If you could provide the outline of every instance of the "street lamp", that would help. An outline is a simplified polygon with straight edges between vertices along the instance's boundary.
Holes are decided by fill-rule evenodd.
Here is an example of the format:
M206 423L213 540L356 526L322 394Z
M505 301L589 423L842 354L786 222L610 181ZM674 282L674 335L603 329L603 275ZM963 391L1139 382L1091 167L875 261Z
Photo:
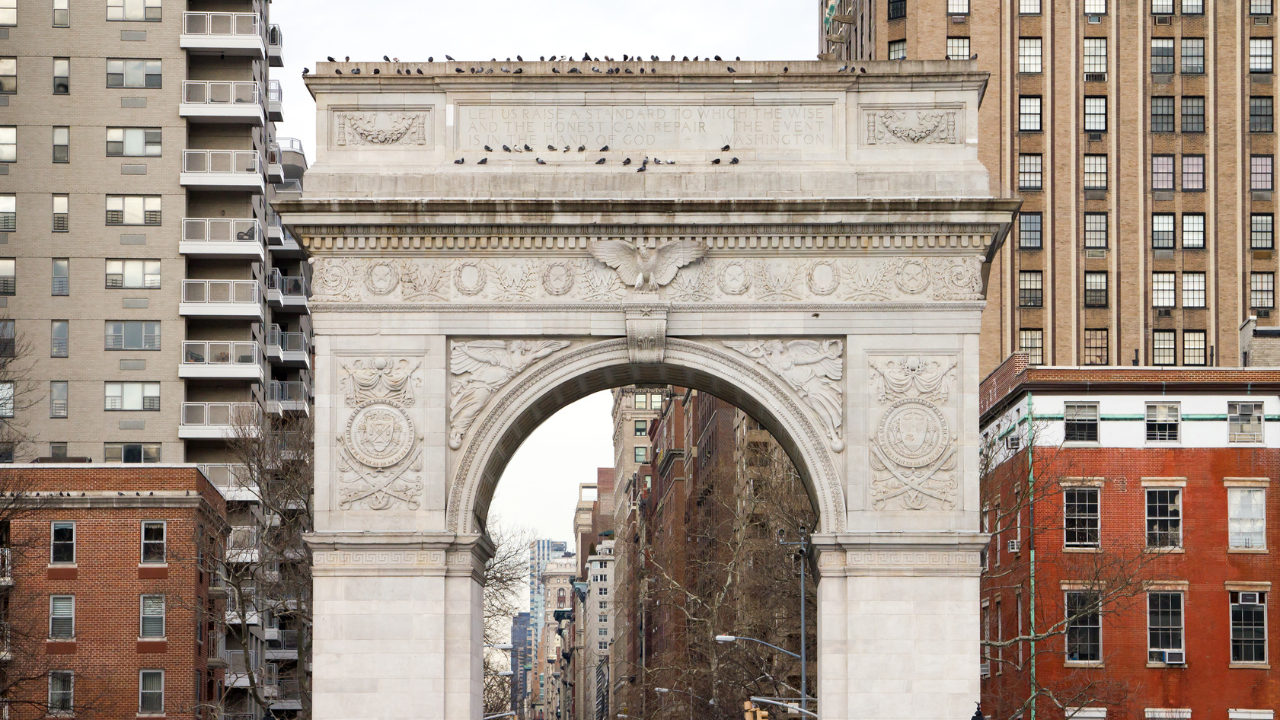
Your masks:
M807 710L807 659L806 644L807 630L806 619L805 566L808 557L809 537L806 528L802 525L798 529L799 541L794 543L784 542L785 532L782 528L778 528L778 543L783 546L797 546L800 551L800 620L801 626L800 631L801 693L801 710Z
M672 692L677 692L685 694L691 698L703 701L712 706L716 705L714 698L709 700L696 695L686 690L672 689L660 687L655 687L654 690L656 694L664 694ZM693 718L693 707L691 702L690 705L690 718Z

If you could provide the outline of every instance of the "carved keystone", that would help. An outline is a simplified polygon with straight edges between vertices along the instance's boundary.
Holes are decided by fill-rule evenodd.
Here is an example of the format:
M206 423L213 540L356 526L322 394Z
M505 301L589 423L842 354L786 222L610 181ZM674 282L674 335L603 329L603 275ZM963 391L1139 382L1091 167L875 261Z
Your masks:
M666 343L667 318L669 306L661 305L626 306L626 319L627 337L630 363L654 364L663 362Z

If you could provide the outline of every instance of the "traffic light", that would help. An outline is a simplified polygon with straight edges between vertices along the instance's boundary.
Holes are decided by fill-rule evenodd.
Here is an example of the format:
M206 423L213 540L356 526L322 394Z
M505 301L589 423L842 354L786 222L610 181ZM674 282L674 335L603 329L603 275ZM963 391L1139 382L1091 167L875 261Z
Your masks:
M769 720L769 715L768 711L756 707L754 703L750 701L743 701L744 720Z

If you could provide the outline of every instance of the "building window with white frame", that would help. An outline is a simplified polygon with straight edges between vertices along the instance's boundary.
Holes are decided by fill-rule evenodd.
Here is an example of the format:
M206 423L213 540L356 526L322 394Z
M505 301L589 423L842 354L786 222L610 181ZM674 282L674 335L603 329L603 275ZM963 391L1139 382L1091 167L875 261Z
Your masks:
M1108 186L1108 156L1104 154L1085 154L1084 159L1084 188L1091 190L1106 190Z
M1156 191L1165 190L1173 191L1175 187L1174 155L1153 155L1151 161L1151 188Z
M1231 591L1229 597L1231 608L1231 663L1262 664L1267 662L1266 591L1251 592Z
M1190 366L1206 366L1206 350L1207 336L1205 330L1183 330L1183 365Z
M643 464L647 462L647 458L648 448L644 446L638 446L634 448L634 461L637 463Z
M1229 442L1236 443L1258 443L1263 442L1263 405L1259 402L1228 402L1228 420Z
M107 77L106 87L111 88L161 89L162 85L162 61L158 59L107 59Z
M1041 132L1041 106L1042 98L1038 96L1019 96L1019 132Z
M139 674L139 715L164 715L164 671L159 669L153 670L141 670Z
M53 27L58 28L65 28L70 27L69 4L70 0L53 0Z
M1183 38L1181 44L1182 52L1181 73L1186 74L1203 74L1205 69L1205 38Z
M1099 595L1094 592L1068 591L1065 598L1066 612L1066 661L1096 663L1102 661L1101 615Z
M1152 272L1152 307L1161 308L1171 308L1176 306L1176 274L1172 272Z
M1178 488L1146 488L1146 547L1151 548L1180 548L1182 544L1182 490Z
M17 0L0 0L0 27L17 27Z
M1107 132L1107 96L1086 96L1084 100L1084 131L1089 132Z
M1042 154L1034 154L1024 153L1019 155L1019 166L1018 181L1020 190L1040 191L1043 186L1043 177Z
M1019 53L1018 58L1019 62L1018 71L1022 73L1042 73L1042 37L1020 37L1018 48Z
M53 640L72 640L75 636L75 604L73 595L50 595L50 613L49 638Z
M1253 213L1251 217L1251 249L1270 250L1274 248L1274 221L1272 213Z
M165 621L165 597L161 595L142 595L140 599L140 622L139 637L151 639L164 638L166 634Z
M49 674L48 705L48 714L56 716L71 716L74 712L74 676L73 671L65 670L51 670Z
M1027 250L1041 250L1043 245L1042 228L1042 212L1022 212L1019 217L1019 248Z
M106 225L161 225L162 200L160 196L132 196L108 195L106 199Z
M1179 592L1149 592L1148 597L1149 662L1164 664L1183 664L1185 660L1183 629L1183 594Z
M1249 38L1249 72L1254 73L1271 73L1273 69L1273 38Z
M1106 249L1108 245L1108 214L1104 212L1085 212L1084 217L1084 246L1088 249Z
M1092 443L1098 441L1098 425L1099 419L1097 403L1065 403L1064 408L1064 441L1069 442L1087 442Z
M1184 213L1182 217L1182 247L1186 249L1203 249L1205 245L1205 215L1201 213Z
M161 0L107 0L107 21L143 21L158 22L162 20L162 13Z
M160 411L160 382L106 382L105 387L104 411Z
M51 564L74 564L76 560L75 529L75 522L52 522L51 527Z
M161 260L106 260L106 288L113 289L155 289L161 287Z
M1182 304L1184 308L1204 308L1206 304L1206 274L1202 272L1183 272L1182 277Z
M1098 548L1100 544L1100 489L1096 487L1069 487L1064 490L1064 516L1065 528L1064 543L1067 548Z
M888 5L888 20L902 19L906 17L906 0L889 0Z
M947 37L947 60L966 60L970 59L970 37Z
M162 130L158 128L142 128L108 127L107 132L106 153L108 157L160 157L162 152Z
M165 521L143 521L141 525L141 562L145 564L160 564L165 563L167 558L166 549L166 533L167 527Z
M16 195L12 194L0 194L0 232L11 232L16 231L17 210L16 201Z
M1250 279L1250 308L1255 309L1274 309L1274 272L1251 272Z
M647 436L647 420L634 420L634 428L633 432L635 436L642 437Z
M1155 330L1152 334L1153 341L1152 350L1152 365L1164 366L1176 364L1176 330Z
M895 41L890 41L888 45L888 60L902 60L906 59L906 40L897 40Z
M1265 489L1252 487L1228 487L1227 491L1228 497L1228 517L1229 547L1235 549L1266 549L1265 526L1266 522L1265 501Z
M1044 364L1043 343L1043 329L1022 328L1019 332L1019 351L1027 354L1028 358L1028 363L1032 365L1040 365Z
M1175 442L1179 441L1180 409L1178 404L1170 403L1148 403L1145 410L1145 432L1146 440L1158 442Z
M13 163L17 161L17 130L16 126L0 126L0 163Z

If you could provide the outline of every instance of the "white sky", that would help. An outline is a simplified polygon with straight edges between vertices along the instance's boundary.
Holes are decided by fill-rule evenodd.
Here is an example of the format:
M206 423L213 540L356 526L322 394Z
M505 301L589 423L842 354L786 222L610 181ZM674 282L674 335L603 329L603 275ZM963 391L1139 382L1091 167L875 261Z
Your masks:
M309 160L315 161L315 109L300 72L329 56L374 62L386 55L406 62L425 61L430 55L442 62L446 53L461 61L514 58L518 54L529 60L553 54L621 57L627 55L743 57L748 60L814 59L817 51L817 14L820 0L651 0L642 3L613 0L489 0L480 3L451 0L278 0L272 4L271 19L283 29L285 67L271 73L284 87L284 122L277 124L280 136L302 139ZM505 525L525 527L540 537L571 541L573 513L579 484L596 480L596 468L613 466L609 393L598 393L563 410L534 431L507 467L490 510Z

